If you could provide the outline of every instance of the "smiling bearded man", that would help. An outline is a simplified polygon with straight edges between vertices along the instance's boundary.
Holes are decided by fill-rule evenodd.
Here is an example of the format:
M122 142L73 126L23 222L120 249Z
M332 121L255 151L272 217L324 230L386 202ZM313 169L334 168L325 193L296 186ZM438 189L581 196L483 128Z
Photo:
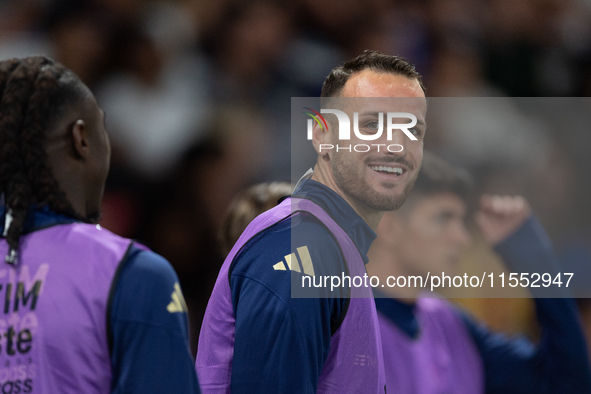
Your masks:
M364 120L352 139L351 144L369 139L385 142L387 137L374 136L375 113L390 112L394 108L412 113L418 120L412 140L401 129L388 132L389 142L403 146L397 153L375 146L367 152L326 150L323 146L334 143L338 132L334 126L324 128L315 125L312 134L313 144L318 154L316 166L297 185L292 197L254 219L242 234L223 264L207 308L199 339L196 368L204 393L386 393L378 319L371 291L368 287L357 289L344 286L335 290L317 287L300 298L292 297L294 286L312 278L326 278L328 272L361 277L366 274L367 251L376 236L374 232L384 212L400 206L416 178L422 159L426 104L420 76L411 64L400 58L375 52L365 52L358 57L333 70L324 83L322 96L344 100L347 108L359 112ZM333 99L323 99L324 105Z

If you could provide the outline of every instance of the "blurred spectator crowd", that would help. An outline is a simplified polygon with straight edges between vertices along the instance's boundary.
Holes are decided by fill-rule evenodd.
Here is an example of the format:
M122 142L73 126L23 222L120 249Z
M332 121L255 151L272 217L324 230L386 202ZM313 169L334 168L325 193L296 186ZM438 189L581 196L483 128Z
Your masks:
M521 193L528 197L559 247L563 246L572 264L588 263L591 234L590 184L591 168L586 149L591 146L589 123L591 84L591 2L582 0L81 0L0 0L0 59L46 53L74 71L94 91L105 114L113 150L112 164L104 202L104 226L119 234L142 240L169 260L177 270L192 314L193 332L198 332L202 314L223 257L217 247L217 233L227 206L237 192L256 182L271 180L290 180L290 97L318 97L323 80L332 68L368 48L405 57L423 74L428 96L441 99L447 115L460 108L478 117L446 125L445 117L434 117L424 146L469 169L477 177L477 190L502 193ZM496 97L479 106L447 97ZM520 101L512 97L578 97L573 99ZM540 113L565 115L557 119L540 118Z

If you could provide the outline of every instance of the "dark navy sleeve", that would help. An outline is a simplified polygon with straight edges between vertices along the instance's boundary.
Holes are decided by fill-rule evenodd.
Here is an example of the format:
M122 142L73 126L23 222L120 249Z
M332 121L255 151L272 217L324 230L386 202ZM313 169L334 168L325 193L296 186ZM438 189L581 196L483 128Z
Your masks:
M523 338L511 339L499 333L492 333L466 316L464 320L482 356L485 372L486 393L493 394L529 393L534 394L584 394L591 393L591 375L586 344L574 301L568 298L535 298L537 316L541 329L540 342L536 345ZM538 267L556 267L558 263L543 229L535 218L531 218L514 234L495 249L510 266L516 266L518 259L534 259Z
M185 302L182 295L177 276L168 261L153 252L141 250L132 246L121 266L113 286L110 311L111 349L111 360L113 376L111 393L200 393L193 361L189 352L188 337L188 326Z
M329 351L332 331L338 327L346 300L342 298L291 298L291 281L299 282L303 274L295 270L294 264L305 259L303 247L307 248L317 278L331 269L342 270L344 262L339 246L326 229L319 224L308 221L303 223L293 223L287 219L249 241L235 260L230 272L230 283L235 314L236 327L234 353L232 366L231 389L233 394L287 393L316 394L318 381ZM291 271L285 258L292 253ZM290 223L297 227L297 234L290 231ZM320 288L318 295L326 295L324 288Z

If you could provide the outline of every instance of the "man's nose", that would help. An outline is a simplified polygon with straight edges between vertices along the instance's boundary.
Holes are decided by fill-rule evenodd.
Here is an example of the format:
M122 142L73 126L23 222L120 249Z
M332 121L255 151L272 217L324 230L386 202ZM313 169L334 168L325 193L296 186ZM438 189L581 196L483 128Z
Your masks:
M450 230L450 236L453 243L459 247L463 247L467 245L471 241L471 237L462 220L455 222Z
M391 135L390 139L385 131L381 139L380 143L386 144L385 145L384 153L385 152L391 155L402 156L406 155L406 148L409 141L408 137L404 133L403 131L398 129L393 129Z

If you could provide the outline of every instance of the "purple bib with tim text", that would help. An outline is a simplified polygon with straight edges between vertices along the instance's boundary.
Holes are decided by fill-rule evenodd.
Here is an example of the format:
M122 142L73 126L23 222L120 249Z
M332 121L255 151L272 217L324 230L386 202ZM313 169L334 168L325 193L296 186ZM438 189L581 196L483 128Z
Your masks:
M111 285L118 267L130 245L131 241L117 236L95 225L77 223L57 225L22 236L21 241L19 264L15 267L2 263L0 267L0 332L2 336L0 344L0 392L21 393L75 394L84 393L109 393L112 376L107 336L107 306ZM0 239L0 256L5 256L8 249L6 239Z

